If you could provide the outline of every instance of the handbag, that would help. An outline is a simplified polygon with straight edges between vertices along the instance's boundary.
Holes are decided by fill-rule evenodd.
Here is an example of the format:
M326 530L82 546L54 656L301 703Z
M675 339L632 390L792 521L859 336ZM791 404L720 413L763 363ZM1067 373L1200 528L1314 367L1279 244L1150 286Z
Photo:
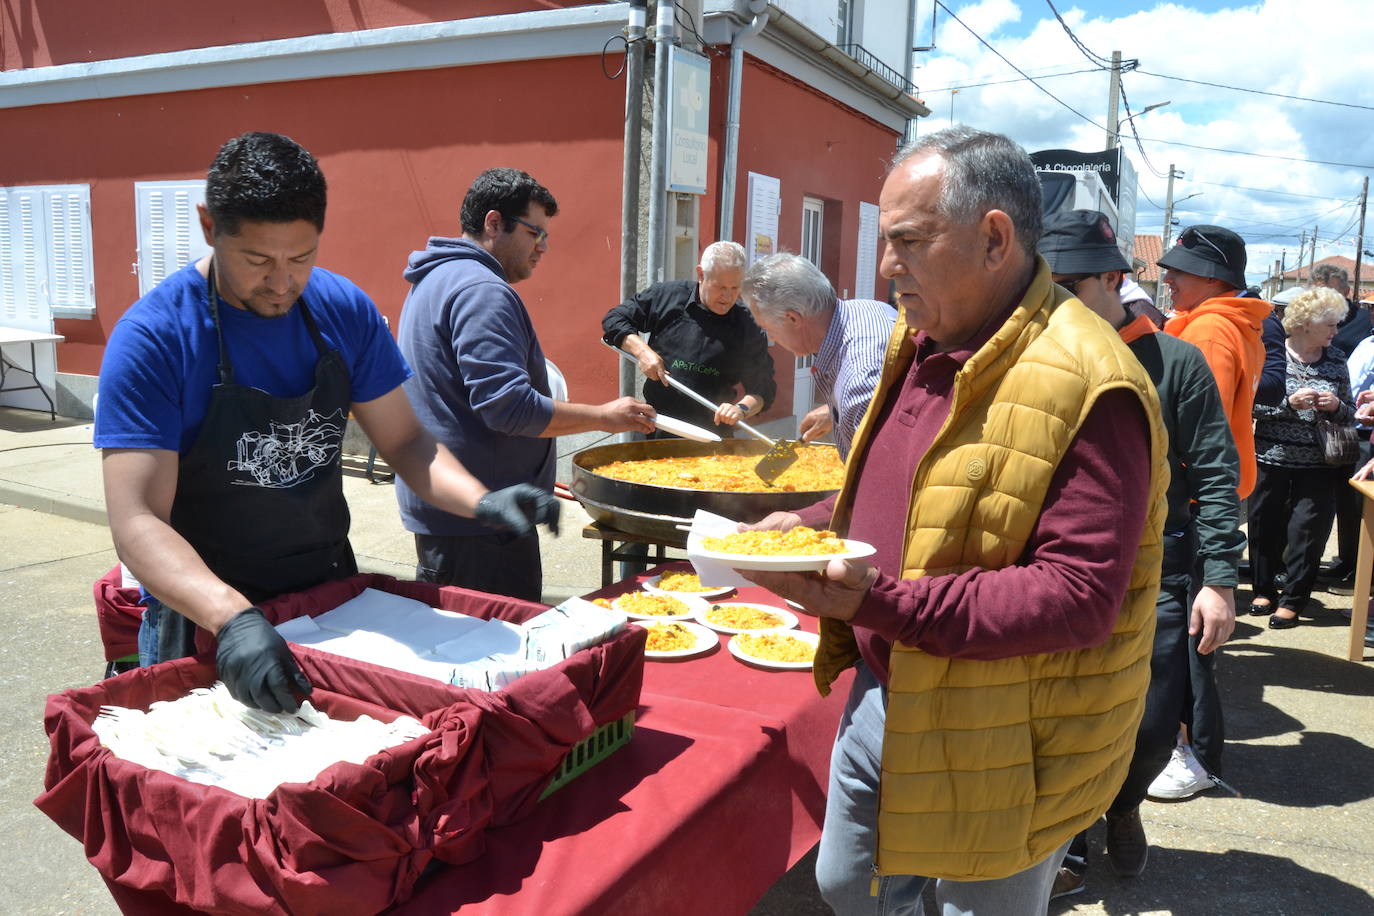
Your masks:
M1348 466L1357 463L1360 452L1358 435L1354 427L1341 424L1319 416L1316 421L1316 433L1319 446L1322 450L1325 463L1334 466Z
M1359 435L1353 426L1338 423L1318 413L1315 419L1315 435L1325 463L1331 466L1347 466L1356 464L1360 456ZM1312 367L1297 359L1290 347L1285 347L1289 374L1294 375L1301 381L1310 382L1318 378Z

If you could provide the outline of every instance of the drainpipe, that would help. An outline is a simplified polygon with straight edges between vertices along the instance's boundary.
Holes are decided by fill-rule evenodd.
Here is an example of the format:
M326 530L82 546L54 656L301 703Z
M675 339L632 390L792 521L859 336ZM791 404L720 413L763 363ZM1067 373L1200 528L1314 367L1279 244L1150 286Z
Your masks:
M674 0L659 0L654 37L655 51L654 106L652 125L648 214L648 230L649 234L647 258L649 284L663 281L669 215L666 206L667 139L668 93L671 51L675 38Z
M761 8L750 23L735 34L731 43L731 57L725 137L720 198L720 216L717 240L733 240L733 216L735 203L738 160L744 43L762 31L769 18L766 2L756 4Z
M647 0L631 0L626 32L627 46L626 75L626 109L622 190L622 230L620 288L622 301L633 296L638 289L638 279L641 160ZM620 392L622 396L635 394L636 367L623 360L618 360L620 367Z

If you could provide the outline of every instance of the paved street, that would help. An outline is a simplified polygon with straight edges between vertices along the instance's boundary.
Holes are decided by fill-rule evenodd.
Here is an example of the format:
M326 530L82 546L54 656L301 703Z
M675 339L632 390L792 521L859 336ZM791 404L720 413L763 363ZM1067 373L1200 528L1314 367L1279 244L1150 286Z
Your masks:
M1348 628L1337 610L1351 600L1319 593L1326 605L1292 631L1264 630L1264 618L1244 618L1218 665L1227 711L1226 777L1245 797L1211 794L1178 804L1147 803L1141 811L1152 846L1148 870L1140 880L1117 880L1098 850L1086 893L1050 904L1051 914L1287 914L1291 916L1374 913L1374 665L1344 660ZM103 666L90 585L116 562L102 518L98 465L87 424L0 408L0 587L10 624L0 634L0 736L0 795L9 814L0 843L0 914L113 914L116 910L78 845L34 808L48 751L41 718L45 694L94 682ZM405 576L412 556L409 536L399 526L390 485L372 485L358 473L347 478L357 551L364 569ZM546 601L598 587L598 546L578 536L581 512L571 505L563 537L546 541ZM804 916L829 912L814 896L807 859L782 881L754 911L761 916Z

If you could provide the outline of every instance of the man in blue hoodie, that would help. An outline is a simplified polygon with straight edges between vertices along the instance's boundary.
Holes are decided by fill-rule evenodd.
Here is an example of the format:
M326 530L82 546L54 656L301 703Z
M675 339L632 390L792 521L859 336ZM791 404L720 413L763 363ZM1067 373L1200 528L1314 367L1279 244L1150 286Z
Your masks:
M412 253L404 276L412 285L401 315L397 342L415 374L404 384L421 422L481 481L492 488L526 482L551 493L555 480L555 436L598 430L653 432L654 408L630 396L597 405L553 401L544 356L527 309L512 286L530 277L548 246L550 220L557 214L557 203L550 192L522 170L499 168L486 170L474 180L461 206L461 238L431 237L425 250ZM542 570L536 533L514 536L428 505L403 481L397 480L397 495L404 526L416 536L417 579L532 600L542 597Z

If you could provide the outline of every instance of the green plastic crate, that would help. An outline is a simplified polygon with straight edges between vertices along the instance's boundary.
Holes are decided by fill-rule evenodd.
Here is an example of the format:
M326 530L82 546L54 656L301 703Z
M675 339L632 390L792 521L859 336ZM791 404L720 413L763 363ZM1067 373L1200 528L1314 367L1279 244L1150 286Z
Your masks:
M541 795L541 801L593 767L631 740L634 727L635 711L631 710L622 718L598 727L593 733L572 747L567 754L551 782Z

